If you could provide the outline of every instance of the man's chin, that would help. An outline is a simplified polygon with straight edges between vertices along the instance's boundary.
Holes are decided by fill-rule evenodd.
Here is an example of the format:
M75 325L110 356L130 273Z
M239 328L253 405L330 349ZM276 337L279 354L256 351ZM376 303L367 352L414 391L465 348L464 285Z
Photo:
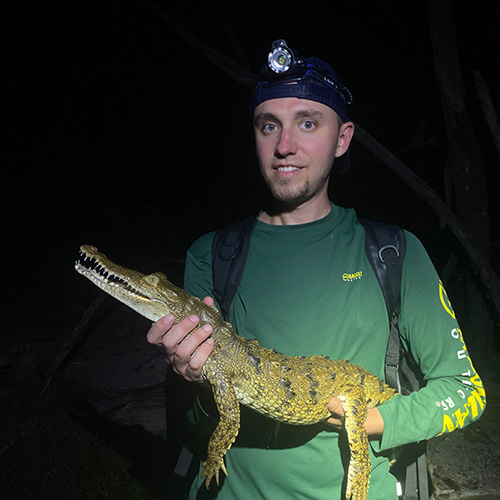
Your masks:
M272 196L270 204L270 215L277 215L281 213L291 213L303 204L307 202L312 197L307 194L303 193L293 195L290 193L276 192L271 189L271 194Z

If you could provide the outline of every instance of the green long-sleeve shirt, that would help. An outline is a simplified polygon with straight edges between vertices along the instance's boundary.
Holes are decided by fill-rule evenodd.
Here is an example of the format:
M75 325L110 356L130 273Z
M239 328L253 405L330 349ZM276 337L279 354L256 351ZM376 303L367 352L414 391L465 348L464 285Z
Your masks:
M332 205L332 210L325 218L308 224L288 226L273 226L258 221L252 236L249 254L239 289L230 309L229 320L241 336L257 339L263 347L276 349L290 356L326 355L334 359L344 358L367 369L382 378L389 328L386 307L380 287L367 259L364 248L365 229L358 224L355 212ZM403 342L418 363L425 377L426 387L408 396L396 396L379 407L385 426L382 441L371 441L371 475L368 499L396 500L395 478L389 473L388 459L378 452L407 443L417 442L466 425L481 414L486 403L482 383L471 362L450 302L428 255L416 237L406 232L407 246L402 279L402 305L399 323ZM272 436L273 422L244 408L239 437L226 456L227 476L219 489L214 484L207 491L198 477L193 485L190 498L216 498L220 500L340 499L345 472L344 467L348 454L342 435L323 424L308 426L281 425L277 438ZM214 236L210 233L197 240L188 252L185 285L188 292L201 298L212 294L211 244ZM196 424L206 425L202 417Z

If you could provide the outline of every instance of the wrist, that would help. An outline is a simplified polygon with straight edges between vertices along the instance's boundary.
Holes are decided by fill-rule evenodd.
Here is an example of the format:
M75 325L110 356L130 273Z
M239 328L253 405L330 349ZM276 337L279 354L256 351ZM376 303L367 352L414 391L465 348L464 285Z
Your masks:
M384 429L384 422L383 418L381 414L377 408L368 408L367 415L364 426L368 436L373 437L381 437L383 433Z

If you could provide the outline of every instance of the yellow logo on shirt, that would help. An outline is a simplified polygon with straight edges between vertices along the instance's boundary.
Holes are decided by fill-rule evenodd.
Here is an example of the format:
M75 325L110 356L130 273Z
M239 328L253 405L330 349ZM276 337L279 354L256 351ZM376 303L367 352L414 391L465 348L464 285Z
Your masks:
M455 313L453 309L443 284L440 280L439 283L439 296L442 304L445 310L450 314L453 319L455 319Z
M358 271L354 273L344 273L342 276L343 281L347 281L345 282L357 280L362 278L362 271Z
M467 368L463 370L461 381L463 385L462 389L457 390L457 403L451 395L443 401L437 401L435 405L450 413L443 414L443 428L440 434L453 431L455 429L463 427L466 422L466 418L470 416L471 420L477 418L484 408L486 403L486 395L482 382L473 365L468 353L463 337L462 331L458 328L454 327L449 334L459 343L460 348L456 352L457 359L467 362ZM456 318L453 308L442 283L440 280L439 285L439 295L441 304L447 313L454 319Z

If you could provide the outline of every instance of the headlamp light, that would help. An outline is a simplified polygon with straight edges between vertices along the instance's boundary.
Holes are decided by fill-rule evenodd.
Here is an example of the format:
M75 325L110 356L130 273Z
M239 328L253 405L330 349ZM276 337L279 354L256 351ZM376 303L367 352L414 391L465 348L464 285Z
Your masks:
M293 54L286 44L284 40L280 39L273 42L272 49L268 56L268 65L271 70L275 73L280 74L285 72L289 70L292 64L293 60Z
M268 56L268 64L267 73L270 80L274 80L292 77L298 77L302 75L305 67L303 59L294 51L287 46L286 42L282 39L278 39L273 42L271 51Z

